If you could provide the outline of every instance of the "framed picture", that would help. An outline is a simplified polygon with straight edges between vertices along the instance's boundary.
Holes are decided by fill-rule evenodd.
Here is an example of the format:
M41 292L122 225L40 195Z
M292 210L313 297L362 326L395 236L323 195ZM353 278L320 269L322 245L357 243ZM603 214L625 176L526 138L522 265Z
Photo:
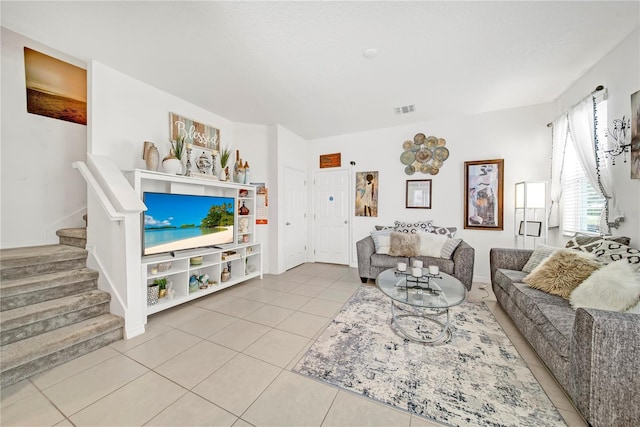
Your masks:
M31 49L24 46L25 77L27 101L27 112L52 118L84 125L87 125L87 70Z
M489 160L465 162L465 208L464 229L492 230L503 230L503 192L504 170L504 159Z
M406 208L431 209L431 197L432 179L426 179L422 180L406 180Z
M378 205L378 171L368 171L366 172L356 172L356 186L355 209L355 216L364 216L377 217Z
M526 236L535 237L540 237L542 228L542 221L526 221ZM520 221L519 230L518 234L522 236L525 234L525 221Z

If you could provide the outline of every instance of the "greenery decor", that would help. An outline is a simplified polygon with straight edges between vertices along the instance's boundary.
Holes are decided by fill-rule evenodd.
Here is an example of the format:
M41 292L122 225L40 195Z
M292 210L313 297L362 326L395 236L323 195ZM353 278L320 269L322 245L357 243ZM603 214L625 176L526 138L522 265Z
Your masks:
M223 169L227 166L229 158L231 154L231 150L227 147L226 147L221 150L220 155L220 162L221 166Z
M172 151L174 155L177 159L182 160L182 158L185 148L185 137L183 136L179 136L175 141L171 141Z
M167 288L166 287L168 281L167 277L163 277L161 278L156 278L153 283L154 284L159 286L159 290L163 290Z

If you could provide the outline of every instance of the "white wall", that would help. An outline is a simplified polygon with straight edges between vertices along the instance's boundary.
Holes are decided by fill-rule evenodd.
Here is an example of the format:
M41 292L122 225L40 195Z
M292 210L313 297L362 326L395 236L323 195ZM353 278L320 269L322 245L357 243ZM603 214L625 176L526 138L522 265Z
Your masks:
M311 141L310 162L318 171L318 155L341 151L343 164L348 165L350 161L355 161L354 173L361 171L379 171L378 217L352 217L354 243L369 234L375 225L390 225L396 220L433 220L437 225L458 227L458 235L475 247L475 281L489 281L489 248L494 247L514 247L513 211L515 183L524 180L549 180L550 132L546 125L555 116L555 109L552 103L530 107L470 116L443 119L390 128L320 139ZM505 159L504 190L504 231L464 230L464 161ZM400 162L403 141L412 139L419 132L446 139L450 155L437 175L416 174L409 176L404 173L404 166ZM405 189L407 179L432 179L432 209L405 209Z
M1 100L2 104L1 156L1 217L0 246L4 248L58 243L55 233L58 228L85 226L82 218L86 205L86 187L80 174L71 167L72 162L86 159L87 127L79 124L27 113L23 47L28 47L80 67L87 68L83 62L6 29L2 28Z
M285 168L290 168L299 170L305 173L309 183L309 170L308 166L309 148L309 144L304 139L280 125L275 125L272 135L276 141L276 160L275 170L277 186L272 199L275 205L282 207L284 206L284 172ZM282 227L284 212L276 208L275 213L276 216L275 227L271 229L272 235L277 237L271 239L271 250L276 252L272 255L271 262L271 267L270 271L275 274L279 274L285 271L285 252L284 228ZM307 245L307 260L311 259L312 245ZM309 205L310 195L308 195L307 206L307 212L309 212ZM310 222L308 228L308 240L311 233ZM307 215L308 221L309 222L311 215Z
M599 85L605 86L608 90L608 123L602 125L612 128L613 119L619 119L623 116L630 117L630 96L640 89L640 28L631 34L558 98L558 113L565 111L593 90ZM618 205L626 217L618 230L612 229L612 234L632 237L632 245L640 247L640 179L630 179L630 162L624 163L622 155L616 158L616 165L612 167ZM627 160L631 157L627 153Z
M270 127L264 125L260 125L244 123L234 123L233 128L234 139L235 145L231 160L235 160L235 149L239 149L241 158L249 162L250 170L250 182L262 182L266 183L269 194L269 201L273 196L276 181L270 177L271 168L275 170L270 158L275 150L275 143L270 140ZM268 224L255 226L256 233L255 240L263 243L263 269L264 273L270 273L270 267L269 256L272 252L268 246L271 246L272 228L276 228L273 208L268 207Z
M154 142L160 153L160 160L169 153L170 147L169 137L170 133L169 114L172 112L207 125L220 129L220 138L223 145L234 146L233 124L229 120L205 110L175 96L135 79L96 61L92 61L89 69L90 73L89 82L90 86L89 99L90 106L89 139L89 153L111 157L121 170L144 169L145 165L142 155L144 141Z

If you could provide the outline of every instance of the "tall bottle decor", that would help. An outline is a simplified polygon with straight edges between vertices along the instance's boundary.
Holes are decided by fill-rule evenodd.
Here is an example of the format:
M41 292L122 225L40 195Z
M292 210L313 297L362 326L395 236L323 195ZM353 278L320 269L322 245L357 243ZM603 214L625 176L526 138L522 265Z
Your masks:
M154 171L158 171L159 161L159 153L156 147L153 142L146 141L144 143L143 154L142 158L146 161L145 162L147 170Z
M245 172L242 160L240 157L239 150L236 150L236 161L234 167L234 182L239 183L244 183L245 177Z
M250 169L249 165L247 161L245 161L244 166L244 184L249 184L250 182Z

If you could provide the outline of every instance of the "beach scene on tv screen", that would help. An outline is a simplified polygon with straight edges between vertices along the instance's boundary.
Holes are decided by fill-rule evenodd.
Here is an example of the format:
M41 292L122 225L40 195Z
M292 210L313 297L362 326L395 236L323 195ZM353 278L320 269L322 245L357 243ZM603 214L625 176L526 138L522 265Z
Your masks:
M144 233L143 237L144 255L148 255L193 248L223 244L233 242L234 228L234 198L156 193L144 193L144 200L147 210L144 214Z

